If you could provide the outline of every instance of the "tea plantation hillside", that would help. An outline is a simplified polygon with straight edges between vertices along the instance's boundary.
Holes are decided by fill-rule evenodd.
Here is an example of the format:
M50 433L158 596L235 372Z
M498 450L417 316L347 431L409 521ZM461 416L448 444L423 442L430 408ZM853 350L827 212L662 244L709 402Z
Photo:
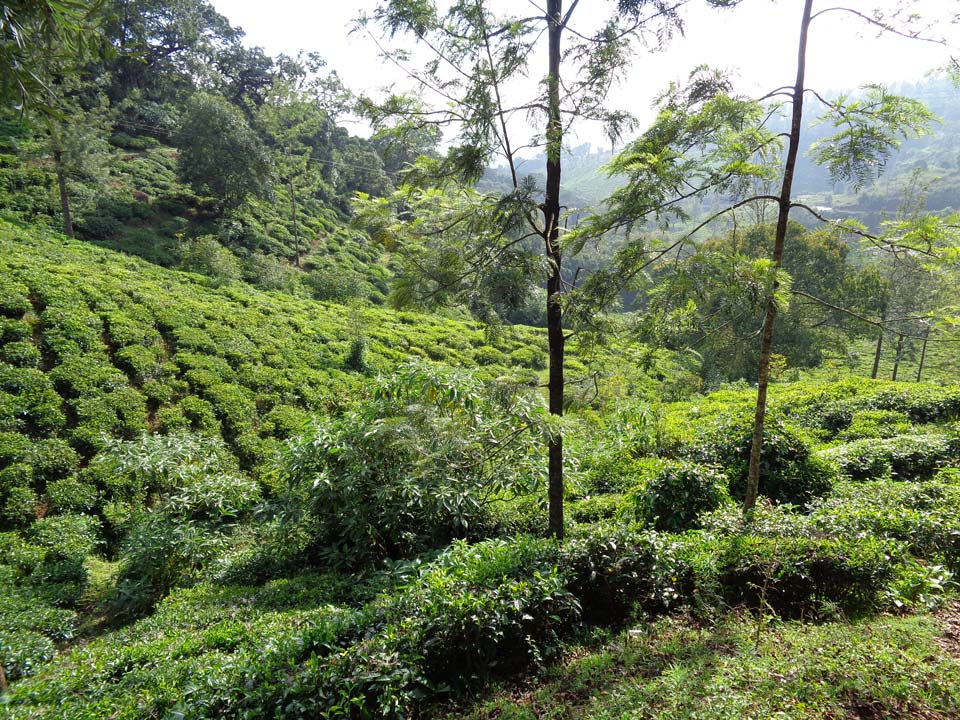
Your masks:
M178 150L147 136L133 137L118 131L105 148L103 178L77 177L68 181L78 237L101 247L123 251L166 267L181 267L227 280L246 279L264 289L281 290L303 289L306 294L322 299L363 298L381 305L388 290L390 272L386 258L360 231L349 228L347 210L353 189L323 187L320 191L298 198L296 219L291 216L289 191L281 183L268 198L249 197L242 206L225 214L216 198L200 196L177 176ZM0 113L0 218L55 230L62 228L54 168L44 159L41 142L32 128L18 117Z
M282 439L299 432L310 414L340 411L363 395L371 377L414 355L475 369L485 378L508 377L521 384L536 385L546 363L543 336L534 330L511 326L492 342L477 324L373 308L351 308L258 291L240 283L218 286L206 277L162 269L142 261L48 233L0 223L0 501L0 528L27 527L36 517L68 510L99 510L100 501L83 489L84 468L111 439L132 439L147 431L166 435L190 431L223 439L242 470L254 472L276 451ZM571 359L570 371L583 371L583 366Z
M764 502L749 519L741 512L755 391L741 384L670 404L687 377L670 354L634 348L592 358L607 373L563 423L569 458L567 541L546 538L543 440L555 427L543 408L544 338L529 327L486 330L475 323L316 301L177 271L48 232L0 222L0 686L0 711L11 718L404 718L448 713L481 717L672 717L666 709L695 717L844 717L863 705L892 717L953 718L960 714L960 661L936 643L942 627L928 613L952 607L960 568L960 384L845 380L774 383L762 455ZM516 703L515 679L545 683ZM584 357L567 362L571 380L587 376ZM619 667L605 682L583 669ZM560 707L550 698L557 683L570 689ZM822 645L845 660L829 665ZM755 676L783 678L773 686L755 682Z
M356 530L361 517L378 510L378 492L348 494L366 472L355 464L363 451L378 483L410 489L382 463L398 465L401 476L417 471L374 425L322 424L277 461L298 506L267 517L249 513L257 494L214 455L182 459L197 470L177 483L152 455L130 458L140 472L167 478L169 488L133 526L117 564L104 561L82 513L39 519L26 534L0 533L0 575L10 591L0 601L0 656L13 681L2 706L12 718L363 718L456 717L495 718L784 718L806 720L831 717L956 718L960 709L960 657L948 639L960 554L960 387L848 380L842 382L781 384L775 394L763 453L765 502L746 520L738 503L750 438L750 390L729 390L659 408L636 402L600 418L581 417L568 443L580 466L570 474L568 540L545 539L540 506L503 534L481 528L471 537L386 563ZM121 613L147 580L166 582L154 606ZM523 496L489 508L503 519L524 511ZM68 565L79 557L79 593L65 595ZM523 458L499 454L498 473L509 476ZM459 416L445 396L439 433ZM402 530L407 538L440 521L435 515ZM463 404L471 415L491 412L477 397ZM416 418L425 408L403 409L407 396L391 412ZM391 532L391 517L380 516L381 540ZM92 624L99 606L113 623Z

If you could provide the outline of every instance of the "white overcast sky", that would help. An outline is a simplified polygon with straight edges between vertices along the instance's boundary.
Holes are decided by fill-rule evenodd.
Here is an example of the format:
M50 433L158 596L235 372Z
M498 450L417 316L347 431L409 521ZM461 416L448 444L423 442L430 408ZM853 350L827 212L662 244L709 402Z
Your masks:
M702 63L736 71L739 89L760 95L772 89L794 83L798 26L803 0L745 0L734 10L711 10L695 0L686 14L685 37L676 37L665 51L653 55L640 50L626 81L617 89L613 103L649 120L651 99L672 80L683 78L692 67ZM246 32L246 44L262 46L269 54L295 54L299 50L318 52L354 92L372 92L389 84L405 85L401 72L383 62L372 39L360 33L350 34L351 21L364 11L371 12L377 0L211 0L218 11ZM921 79L928 70L943 64L950 55L960 55L960 27L943 23L936 30L950 39L951 48L889 36L878 38L876 31L846 13L828 13L816 21L810 31L807 85L824 91L846 89L872 82L890 84ZM609 0L581 0L574 22L589 26L592 17L601 18L613 6ZM960 0L924 0L916 4L923 14L960 12ZM892 4L893 0L847 0L846 5L868 13L876 5ZM527 14L530 0L492 0L518 14ZM585 130L579 139L602 143L598 131ZM815 9L834 6L833 0L816 0ZM359 125L350 128L357 134L365 133Z

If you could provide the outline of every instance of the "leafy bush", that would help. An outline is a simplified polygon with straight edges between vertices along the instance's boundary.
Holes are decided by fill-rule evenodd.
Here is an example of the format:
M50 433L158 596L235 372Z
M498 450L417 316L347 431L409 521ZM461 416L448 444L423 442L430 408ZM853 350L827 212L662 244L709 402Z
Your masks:
M887 538L903 542L916 557L936 563L945 563L955 570L960 569L960 486L943 478L935 480L915 483L892 483L884 481L840 482L830 496L819 499L810 506L810 521L813 531L835 537L874 537Z
M0 508L0 519L4 520L6 525L13 527L26 527L36 519L40 504L40 500L32 488L26 485L15 485L5 492L6 498L2 508Z
M602 625L616 624L626 618L636 607L651 614L662 612L690 599L692 577L679 553L679 545L672 539L647 531L637 532L620 527L597 525L584 534L570 539L562 548L558 561L567 576L567 588L579 601L584 622Z
M663 423L662 416L645 405L631 405L620 407L597 422L598 427L590 427L582 441L578 436L572 436L573 450L581 460L581 482L588 492L625 492L638 484L643 474L643 468L637 460L651 454L659 449Z
M960 418L960 385L911 384L906 386L902 383L856 378L851 378L842 381L811 386L805 385L785 390L780 397L779 410L800 424L810 428L819 428L833 434L843 431L851 424L858 413L866 411L890 411L906 415L912 423L921 424Z
M248 514L260 500L259 490L255 482L246 478L221 474L192 474L151 510L142 514L134 523L124 543L120 557L121 565L114 602L115 611L123 615L136 615L150 608L173 587L193 583L199 579L201 570L227 546L230 534L238 521Z
M911 558L899 568L898 573L887 589L886 598L893 607L903 610L915 609L936 610L950 594L953 584L953 574L942 565L919 562Z
M567 503L566 510L571 520L577 523L591 523L603 520L612 519L624 511L626 504L624 495L612 493L589 496Z
M11 277L4 276L0 281L0 317L19 319L32 308L28 300L29 290L25 285Z
M62 410L62 399L55 390L49 378L39 370L31 368L15 368L8 365L0 364L0 431L17 431L36 436L42 436L56 431L65 425L66 419Z
M31 466L34 480L45 484L65 477L72 473L79 462L79 454L64 441L57 439L38 440L32 444L28 461Z
M0 432L0 468L3 468L13 463L25 460L29 455L31 444L30 439L25 436L18 433L10 432Z
M352 340L344 361L345 367L358 372L365 372L369 370L368 349L368 342L366 337L361 334L356 337Z
M777 415L768 413L761 452L760 493L776 502L801 505L829 491L834 478L834 469L811 451L810 440L803 432ZM752 416L744 414L719 419L701 430L698 439L684 451L692 459L704 464L722 466L731 480L731 494L740 499L745 493L752 437Z
M334 302L344 304L363 295L363 288L360 276L353 272L334 267L324 267L308 272L301 281L311 292L312 296L317 300Z
M242 268L239 259L219 242L214 236L205 235L186 242L181 247L179 251L181 268L185 270L202 274L208 276L218 284L234 282L240 279Z
M83 236L88 238L99 239L110 238L119 234L123 228L123 224L119 218L110 215L92 214L84 216L78 224Z
M51 510L57 513L89 513L97 508L99 501L99 494L96 488L73 477L69 477L49 483L46 488L46 493L49 504Z
M211 475L236 473L236 461L220 439L187 433L176 433L167 435L143 435L135 440L108 440L104 451L97 456L90 467L111 498L142 501L150 494L168 493L183 486L191 480Z
M374 398L358 410L335 420L319 420L314 431L289 443L279 470L290 489L288 503L305 507L318 518L322 534L317 540L316 551L325 558L355 563L383 557L402 557L445 544L455 537L476 536L489 521L483 499L501 494L508 496L530 490L540 480L539 439L547 420L541 402L532 396L513 394L503 397L497 388L484 388L474 377L423 362L410 362L381 382Z
M39 633L30 630L20 629L13 633L2 627L0 631L0 661L5 669L8 681L14 681L35 674L38 667L54 658L56 654L56 647L51 639Z
M297 273L294 269L278 260L276 257L257 252L252 254L247 261L244 276L253 284L265 290L282 290L289 291L293 289L296 283Z
M311 666L314 677L329 653L352 634L357 612L327 604L336 597L322 577L313 575L305 592L302 583L283 581L256 588L203 586L179 591L163 602L154 615L70 650L64 662L12 686L8 704L3 707L15 717L32 714L38 708L87 720L100 717L137 720L146 714L164 716L179 713L195 718L256 717L271 713L271 701L282 701L289 712L318 702L304 692L309 670L298 676L301 662Z
M77 605L88 582L88 574L84 561L99 543L99 521L94 517L78 514L66 514L38 519L31 527L30 532L34 542L44 550L43 559L32 569L31 582L50 603L69 607Z
M842 474L854 480L863 480L890 477L901 480L911 480L929 478L941 467L960 459L949 437L944 435L927 434L923 435L902 435L884 439L865 439L821 451L820 455L836 465Z
M698 526L698 519L700 515L731 501L728 489L729 480L722 472L713 468L681 460L651 459L643 462L641 483L630 492L631 507L637 520L660 531L677 532Z
M407 642L417 643L412 657L418 657L427 687L445 684L457 689L496 674L503 675L547 659L559 647L559 636L579 618L580 603L567 587L566 578L549 562L554 550L542 541L522 539L508 542L490 541L475 545L456 544L448 550L399 597L390 614L404 618L401 627L413 636Z
M733 605L741 604L789 617L817 616L834 606L845 613L863 613L875 607L894 576L902 551L896 545L870 538L843 539L771 538L743 536L726 539L717 562L718 576L727 602Z
M909 432L911 427L909 419L905 413L894 410L864 410L853 414L849 425L839 433L838 438L849 441L867 438L884 438Z
M510 355L510 360L512 364L523 366L536 370L544 370L547 366L547 360L546 353L538 347L524 347L514 350Z
M6 343L0 350L0 360L16 367L35 368L40 365L42 358L42 354L38 348L32 342L24 341Z
M776 538L785 537L807 537L819 534L812 527L810 517L799 512L795 506L787 505L775 505L767 501L756 504L748 519L745 515L742 506L738 504L728 504L701 516L700 524L707 535L723 537L747 534L758 536Z

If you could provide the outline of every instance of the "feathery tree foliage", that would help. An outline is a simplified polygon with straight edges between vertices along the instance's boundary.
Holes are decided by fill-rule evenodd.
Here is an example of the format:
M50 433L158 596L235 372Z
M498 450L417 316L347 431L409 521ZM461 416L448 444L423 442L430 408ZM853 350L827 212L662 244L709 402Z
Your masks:
M791 121L782 168L778 153L780 138L767 128L768 114L757 101L739 99L743 109L732 124L717 123L712 112L729 104L730 84L720 75L704 76L703 68L694 73L689 90L666 94L658 122L611 163L610 172L626 175L628 185L612 194L603 213L587 222L581 231L585 239L613 229L655 220L665 227L672 220L688 220L680 205L684 200L718 192L738 199L666 245L652 245L645 239L625 245L613 270L593 276L590 291L608 303L612 300L611 279L631 278L668 252L679 251L692 235L722 216L749 205L774 204L778 211L770 260L774 271L781 270L791 211L799 207L820 218L819 213L793 197L792 186L800 146L804 98L808 90L805 83L806 46L810 22L823 13L847 11L886 31L895 29L883 18L836 6L813 13L813 0L805 0L800 28L797 77L794 86L780 88L765 99L785 96L791 108ZM831 123L837 131L814 147L814 159L828 169L834 181L849 181L859 186L881 171L886 160L904 138L923 133L933 117L918 101L896 96L879 86L868 86L859 98L842 97L828 103L822 121ZM760 348L758 394L745 507L749 510L755 505L758 491L763 431L775 319L784 308L783 277L775 273L767 284ZM778 178L779 190L751 193L754 180ZM884 243L856 223L842 223L839 228ZM911 30L900 30L900 34L914 36ZM718 129L727 136L715 139Z
M566 135L574 123L600 122L614 141L631 125L631 116L606 106L608 90L625 73L635 39L644 38L661 45L680 27L680 4L653 0L621 0L590 29L581 30L572 24L580 1L551 0L527 16L497 16L483 0L457 0L444 12L430 0L394 0L380 4L371 18L362 18L359 28L378 23L390 39L408 33L424 45L432 57L423 69L409 72L427 97L395 96L382 103L365 101L366 112L377 128L400 116L414 129L432 125L457 132L444 159L420 162L405 178L414 189L402 189L394 201L406 223L394 223L395 229L413 228L411 244L395 233L400 251L409 246L413 257L401 299L413 299L412 288L426 287L420 298L431 303L452 295L489 317L493 307L480 288L498 287L491 277L511 281L513 292L520 295L532 269L545 284L549 352L548 389L550 413L558 417L564 413L564 349L569 333L564 321L564 296L574 285L562 272L566 250L562 235L566 208L561 207L561 157ZM558 432L549 439L549 481L550 531L559 538L563 533L563 438ZM423 222L435 227L432 232L450 234L473 217L472 203L486 227L468 243L443 245L430 261L424 261ZM507 166L511 190L493 197L468 190L497 159ZM539 188L533 178L522 176L518 153L530 147L541 148L546 156L545 187ZM412 196L421 211L424 192L441 219L419 221L406 203ZM525 114L537 130L530 141L519 140L513 117ZM363 197L356 208L361 217L372 213L382 228L384 206L371 207ZM539 54L543 35L546 39L546 67L533 68ZM404 63L406 51L387 52L389 58ZM709 0L712 6L733 6L735 0ZM436 190L422 191L424 184L448 193L442 203ZM527 89L539 77L535 91Z

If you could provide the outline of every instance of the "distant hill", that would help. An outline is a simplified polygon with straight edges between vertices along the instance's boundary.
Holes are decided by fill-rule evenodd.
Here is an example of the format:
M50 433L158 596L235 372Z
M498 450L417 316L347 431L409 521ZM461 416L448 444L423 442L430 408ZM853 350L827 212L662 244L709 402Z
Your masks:
M236 273L267 289L286 289L304 282L308 292L321 299L365 298L379 305L387 294L390 274L385 256L362 232L350 228L348 211L352 192L324 185L308 193L299 193L295 226L287 185L276 184L269 199L248 199L240 208L224 214L214 198L201 197L177 179L177 150L147 135L133 136L118 131L111 139L112 153L105 161L106 178L73 179L69 183L78 238L168 267L189 265L189 239L208 236L228 249L236 258ZM37 149L31 128L9 115L0 122L0 217L60 230L60 210L53 167ZM301 273L293 271L299 247Z
M870 225L876 225L882 218L896 213L906 199L919 200L924 208L932 212L947 212L960 208L960 90L945 80L928 80L912 84L900 84L889 88L892 92L923 101L940 120L924 138L905 140L899 151L893 154L875 181L856 193L852 187L833 184L825 170L813 164L808 153L800 154L794 186L798 194L813 204L831 208L838 214L856 217ZM590 208L598 205L623 183L621 179L608 176L604 168L614 154L583 145L571 149L563 155L563 203L572 208ZM817 120L826 107L815 98L810 96L805 104L804 142L807 147L836 131L832 127ZM542 185L545 174L545 157L524 159L520 166L521 172L535 176ZM509 184L509 177L504 170L494 169L487 172L484 184L502 188ZM787 130L787 118L781 118L776 128Z

